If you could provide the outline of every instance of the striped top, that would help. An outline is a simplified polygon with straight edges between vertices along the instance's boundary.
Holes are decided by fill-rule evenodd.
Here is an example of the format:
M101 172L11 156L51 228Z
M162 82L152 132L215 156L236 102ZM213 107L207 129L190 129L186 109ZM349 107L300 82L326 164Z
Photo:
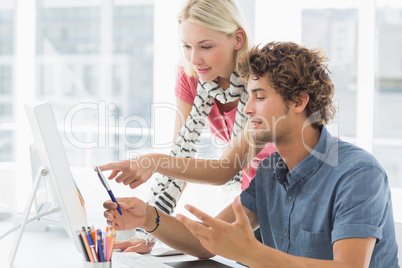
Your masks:
M229 143L231 139L232 131L237 109L237 107L227 113L219 111L218 105L213 105L213 106L209 115L207 125L212 134L214 135L222 141ZM182 67L179 68L176 80L175 93L176 97L192 105L196 96L198 81L200 80L196 77L191 77L187 75ZM247 188L251 180L255 175L258 164L264 159L276 151L276 150L273 144L269 144L252 160L252 167L249 169L244 168L242 175L242 185L241 189L243 190Z

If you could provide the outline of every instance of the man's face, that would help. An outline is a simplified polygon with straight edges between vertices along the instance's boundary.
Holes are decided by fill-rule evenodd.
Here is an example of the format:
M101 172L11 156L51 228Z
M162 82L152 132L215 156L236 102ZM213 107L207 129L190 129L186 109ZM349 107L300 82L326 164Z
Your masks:
M282 97L270 85L267 78L263 77L256 79L252 77L248 82L248 90L250 97L245 108L245 112L250 118L251 126L253 129L253 139L258 143L263 143L263 144L272 142L278 145L278 143L287 141L289 136L287 132L290 130L291 121L289 117L289 107L286 102L284 102Z

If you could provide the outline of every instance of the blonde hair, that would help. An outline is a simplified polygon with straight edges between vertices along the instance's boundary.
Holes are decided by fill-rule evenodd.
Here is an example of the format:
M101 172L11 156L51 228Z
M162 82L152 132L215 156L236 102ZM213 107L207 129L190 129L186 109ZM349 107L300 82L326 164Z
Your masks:
M250 38L249 31L246 21L242 12L235 0L187 0L184 5L184 6L179 14L178 19L179 24L185 20L211 30L223 33L230 37L231 37L235 34L237 30L244 30L246 34L246 39L244 45L240 49L236 51L236 69L237 69L239 61L249 50L252 46L252 42ZM183 59L181 63L187 75L197 77L198 75L195 70L189 62Z

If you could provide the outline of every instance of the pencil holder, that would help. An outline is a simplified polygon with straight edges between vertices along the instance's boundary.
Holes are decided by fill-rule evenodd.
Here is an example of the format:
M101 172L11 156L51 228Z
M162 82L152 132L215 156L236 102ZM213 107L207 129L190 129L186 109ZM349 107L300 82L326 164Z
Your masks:
M106 262L92 262L84 261L84 263L83 268L110 268L112 267L111 262L112 261Z

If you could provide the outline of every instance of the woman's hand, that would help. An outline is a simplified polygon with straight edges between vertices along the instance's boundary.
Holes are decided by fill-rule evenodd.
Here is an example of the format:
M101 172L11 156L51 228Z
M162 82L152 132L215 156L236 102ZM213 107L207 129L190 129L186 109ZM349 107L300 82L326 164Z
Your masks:
M136 228L144 225L146 219L147 205L141 200L137 198L131 197L133 198L116 198L122 211L122 215L120 215L117 209L117 204L111 200L106 201L102 204L106 210L104 213L104 216L107 220L107 224L112 227L116 228L116 230L126 230Z
M151 252L152 249L155 244L155 242L148 242L147 244L147 241L142 239L129 239L131 240L117 241L116 241L114 245L114 249L121 249L123 253L124 252L134 252L144 254Z
M108 179L111 180L115 179L116 183L122 183L128 186L133 189L137 187L148 180L156 171L158 164L156 155L152 154L146 154L133 159L117 162L111 163L98 167L102 171L113 170Z

